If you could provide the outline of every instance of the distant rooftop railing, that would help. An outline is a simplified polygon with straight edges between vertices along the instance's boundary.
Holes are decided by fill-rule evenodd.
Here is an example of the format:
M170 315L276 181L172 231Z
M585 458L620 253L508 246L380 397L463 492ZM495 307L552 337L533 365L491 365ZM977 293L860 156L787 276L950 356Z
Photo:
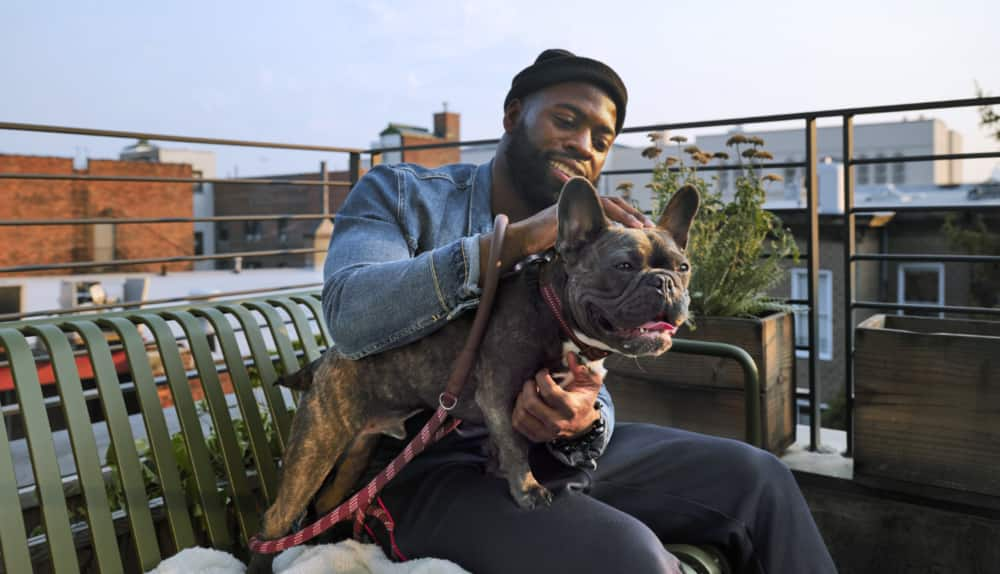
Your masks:
M797 348L808 353L809 388L799 394L809 402L810 447L820 448L820 379L817 354L820 255L819 241L817 119L836 118L841 121L844 171L843 254L844 297L837 312L845 314L845 392L848 442L846 456L851 456L854 394L853 375L854 311L861 309L892 311L924 311L998 316L1000 309L984 307L905 304L855 299L856 261L895 261L999 263L1000 255L857 253L855 243L856 215L885 212L956 211L1000 211L1000 205L859 207L855 205L853 168L857 165L1000 158L1000 151L864 158L854 156L854 120L864 115L1000 105L1000 96L890 105L632 126L622 130L627 134L667 130L767 124L781 122L800 122L805 160L800 162L764 162L762 168L802 168L805 173L806 207L794 210L806 216L805 254L808 279L807 298L789 299L788 303L808 307L808 345ZM184 178L65 174L0 173L0 180L161 183L220 183L240 185L291 185L323 189L323 209L318 213L228 215L201 217L172 217L28 219L0 221L0 227L87 225L130 225L141 224L332 219L327 190L333 186L350 187L360 178L363 154L368 156L370 166L377 164L385 153L445 148L487 146L500 142L496 139L487 139L368 149L215 138L5 122L0 122L0 130L66 134L200 144L348 154L349 181L330 181L324 165L320 180L297 180L266 178ZM207 261L278 255L311 254L326 251L319 248L244 251L201 255L166 255L154 258L24 264L0 267L0 277L35 271L101 269L139 264ZM31 316L122 308L133 304L83 306L71 310L57 309L0 316L0 322ZM276 290L274 288L221 292L206 296L215 299ZM652 173L651 169L606 170L604 176ZM703 171L739 170L739 165L700 166ZM161 303L197 300L197 296L157 299ZM317 285L289 285L286 289L300 289Z

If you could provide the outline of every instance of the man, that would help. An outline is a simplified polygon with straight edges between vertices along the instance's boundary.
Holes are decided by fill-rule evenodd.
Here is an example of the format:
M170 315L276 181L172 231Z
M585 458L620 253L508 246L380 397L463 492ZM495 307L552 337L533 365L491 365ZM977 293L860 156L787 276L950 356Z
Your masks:
M725 549L739 571L778 573L834 572L834 566L790 471L773 456L742 443L649 425L615 424L613 404L598 374L587 374L569 357L576 376L568 387L560 388L545 370L526 381L513 409L514 427L537 445L532 454L533 472L557 496L550 507L524 512L511 501L504 479L483 473L485 431L470 427L451 434L412 462L383 492L383 500L396 522L395 551L408 557L449 558L472 572L674 572L678 566L659 541L716 544ZM354 359L415 341L476 306L485 272L493 214L506 213L511 219L502 259L507 265L552 246L556 236L555 202L564 181L575 175L596 181L625 117L628 94L619 76L605 64L561 50L548 50L514 78L504 104L504 134L492 162L481 166L451 165L431 170L412 165L378 166L360 180L339 213L325 268L324 309L338 352ZM603 198L608 217L635 228L653 224L620 199ZM399 446L386 439L373 467L384 465Z

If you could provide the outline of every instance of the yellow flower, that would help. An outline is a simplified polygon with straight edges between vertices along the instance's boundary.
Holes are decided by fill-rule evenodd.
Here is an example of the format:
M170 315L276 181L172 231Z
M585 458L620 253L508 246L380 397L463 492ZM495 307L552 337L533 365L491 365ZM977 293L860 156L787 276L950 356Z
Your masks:
M682 150L686 153L693 155L701 152L700 148L696 147L698 146L690 145L692 146L687 146Z
M657 146L653 145L646 148L642 150L641 155L645 158L649 159L653 159L660 155L662 150Z
M671 136L668 140L678 143L684 143L688 140L685 136L677 135L675 136Z
M726 144L727 147L731 147L735 145L744 144L748 142L748 139L742 134L736 134L727 139Z
M630 192L633 188L633 182L625 181L620 183L616 186L616 190L622 192Z
M773 174L767 174L762 177L762 181L773 182L780 182L785 179L780 175L771 173Z
M725 160L729 160L729 154L725 152L716 152L711 156L714 158Z
M756 150L754 157L761 159L772 160L774 159L771 153L764 150Z
M746 158L752 158L756 156L756 150L752 149L747 149L742 152L741 155Z
M747 138L747 139L750 143L756 146L760 146L764 145L764 140L758 136L751 136Z
M665 158L665 163L668 167L673 165L677 163L678 159L674 157L669 157Z
M655 132L652 132L646 135L653 144L663 141L666 134L666 131L659 131Z

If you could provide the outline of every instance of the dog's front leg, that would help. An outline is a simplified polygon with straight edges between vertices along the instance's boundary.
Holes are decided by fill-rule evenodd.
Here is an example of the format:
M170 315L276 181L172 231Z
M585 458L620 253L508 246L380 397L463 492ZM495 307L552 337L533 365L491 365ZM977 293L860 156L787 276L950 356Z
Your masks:
M511 495L520 507L529 509L550 504L552 497L551 493L538 482L531 471L529 461L530 441L512 427L512 413L513 397L509 385L510 373L501 372L487 373L483 368L480 372L480 383L476 392L475 399L483 413L485 423L488 429L497 459L499 474L507 480Z

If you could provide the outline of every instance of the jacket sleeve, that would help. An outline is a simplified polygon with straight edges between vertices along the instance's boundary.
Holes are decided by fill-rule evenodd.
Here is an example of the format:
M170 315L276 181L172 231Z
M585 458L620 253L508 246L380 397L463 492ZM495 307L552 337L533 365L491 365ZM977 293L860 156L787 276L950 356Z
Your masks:
M337 351L348 358L355 359L414 341L436 330L462 311L477 306L479 299L479 247L477 236L461 238L428 251L416 253L419 230L417 225L408 226L404 209L406 204L400 172L387 166L377 166L359 181L338 213L324 268L323 309Z

